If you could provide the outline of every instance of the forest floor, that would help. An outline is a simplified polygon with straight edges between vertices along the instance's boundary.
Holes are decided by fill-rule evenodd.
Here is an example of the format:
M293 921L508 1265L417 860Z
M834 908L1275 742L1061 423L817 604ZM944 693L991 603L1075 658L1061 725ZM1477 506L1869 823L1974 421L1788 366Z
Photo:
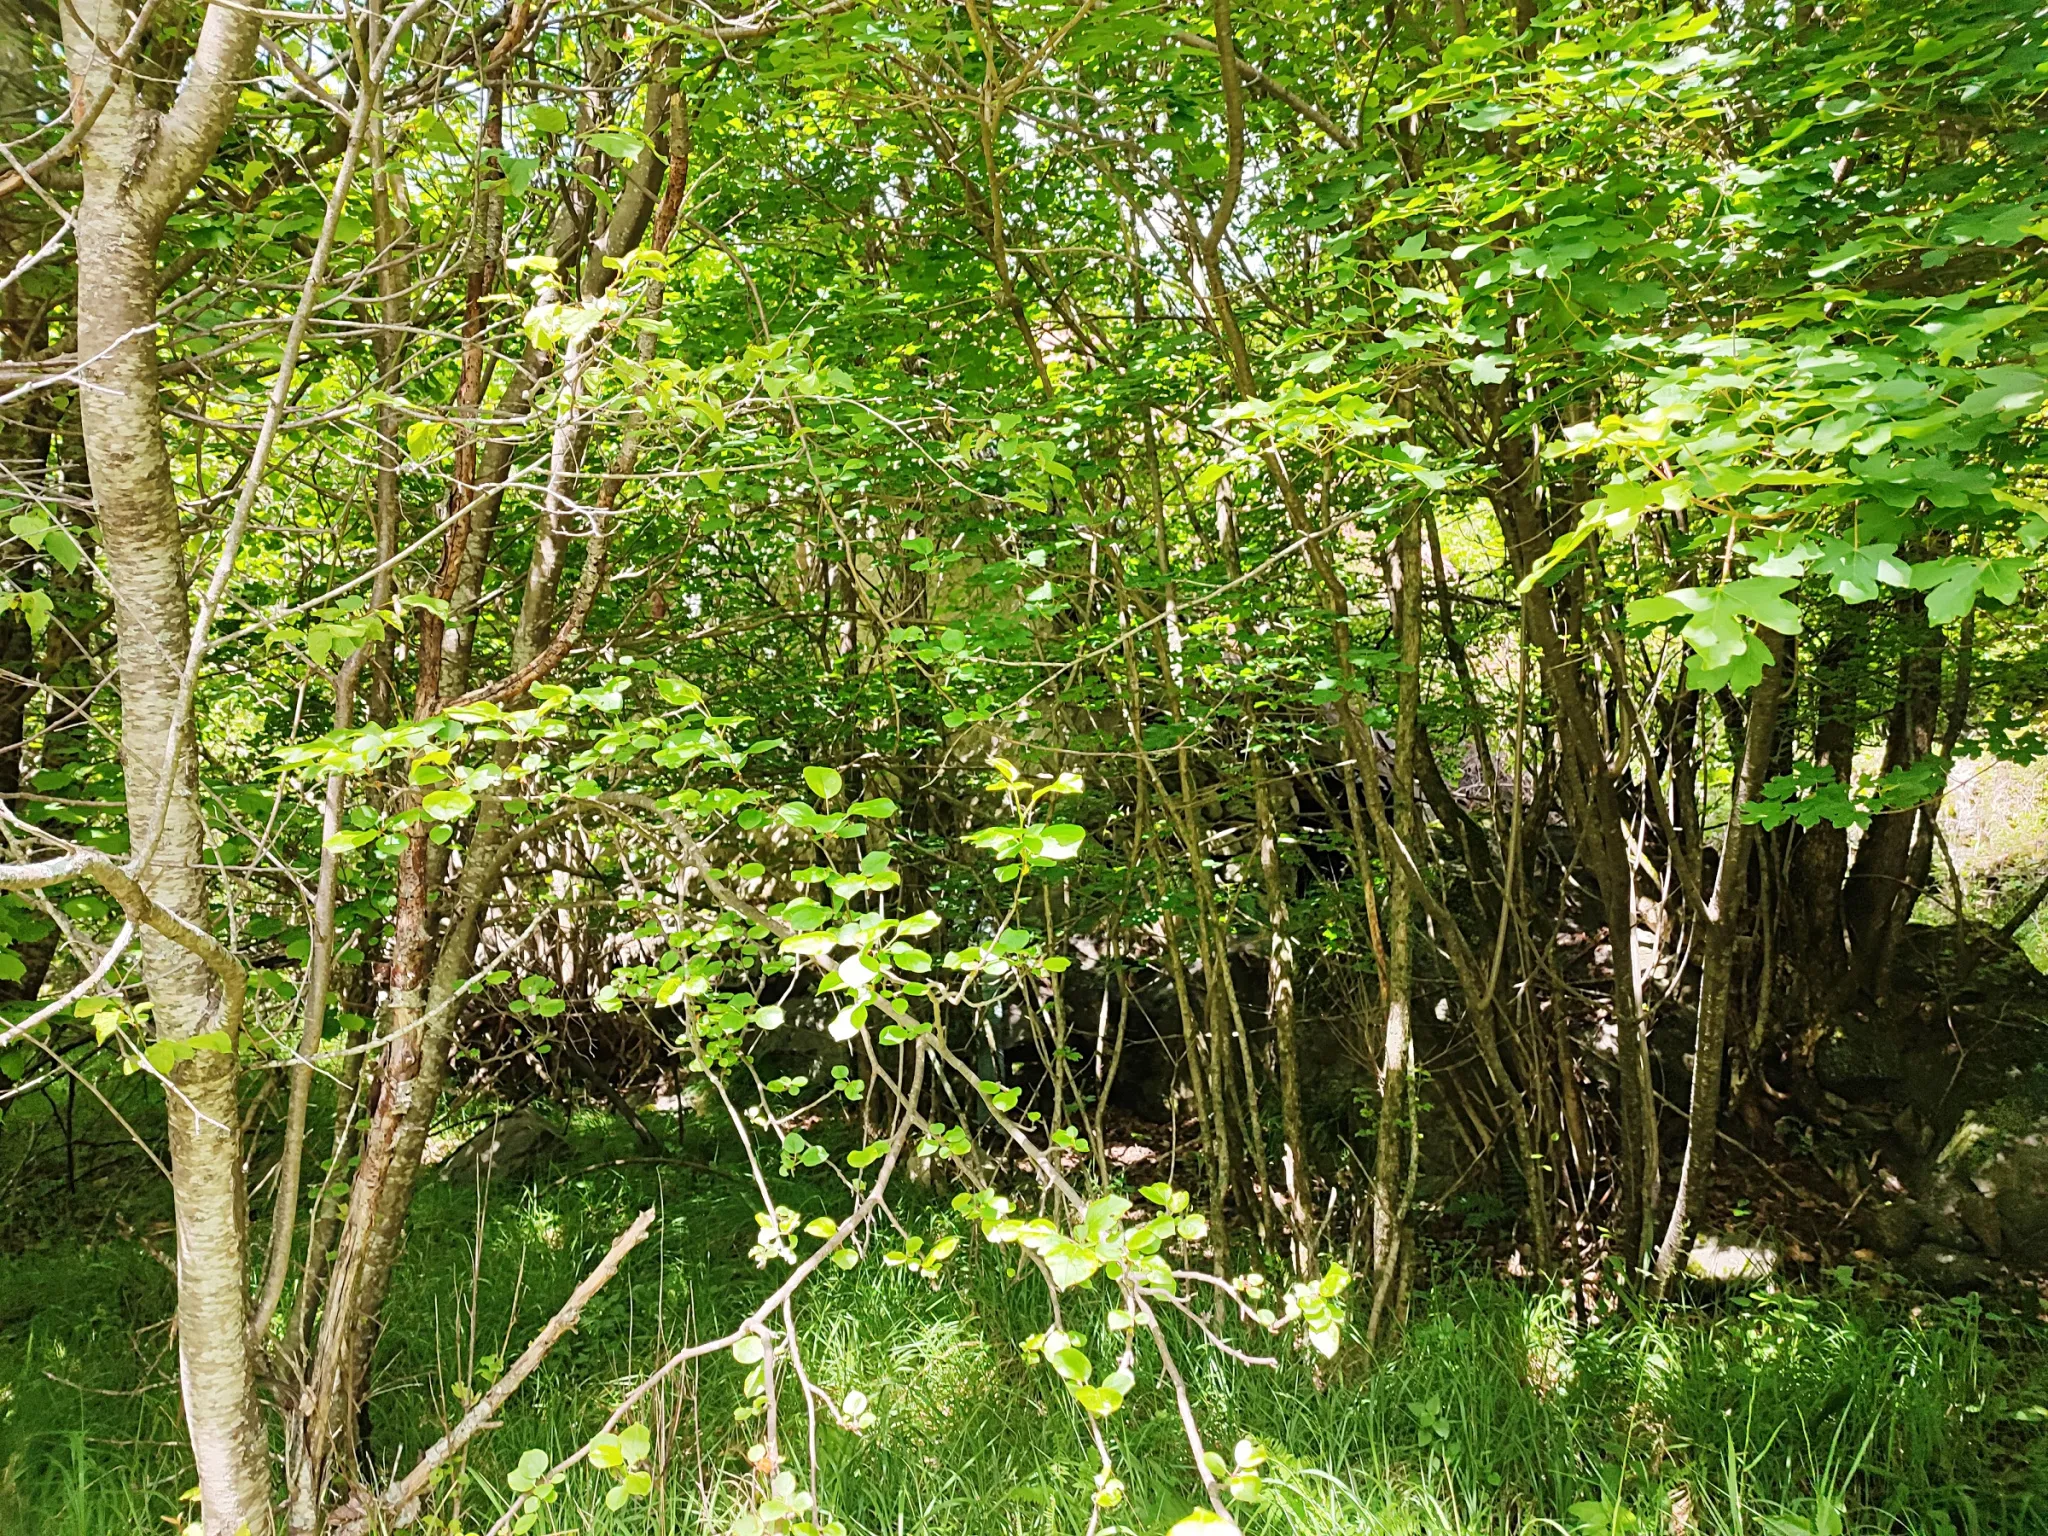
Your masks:
M1241 1439L1265 1451L1261 1497L1236 1509L1246 1536L1713 1533L1717 1536L2048 1532L2048 1325L2025 1297L1938 1299L1848 1264L1807 1281L1711 1291L1661 1310L1617 1300L1583 1323L1563 1294L1494 1279L1474 1247L1434 1247L1399 1345L1376 1363L1348 1350L1332 1364L1282 1351L1271 1369L1234 1363L1190 1338L1184 1355L1201 1424L1226 1457ZM735 1167L720 1167L711 1127L687 1128L678 1161L654 1161L616 1126L578 1124L566 1160L525 1186L479 1192L434 1180L423 1193L381 1348L371 1453L380 1468L410 1461L550 1313L636 1209L658 1207L656 1230L438 1495L449 1532L483 1529L504 1506L507 1474L527 1448L573 1449L620 1391L679 1344L726 1328L769 1283L748 1257L755 1206ZM793 1391L781 1410L783 1462L818 1489L824 1509L857 1536L1050 1536L1087 1530L1095 1459L1078 1408L1018 1346L1049 1322L1043 1292L970 1237L936 1285L883 1261L883 1240L855 1270L821 1274L794 1308L811 1380L840 1403L860 1391L874 1420L858 1432L807 1419ZM0 1253L0 1532L100 1536L177 1529L192 1475L180 1432L162 1212L92 1200L53 1210ZM595 1536L721 1536L760 1489L748 1457L763 1435L759 1419L736 1419L745 1369L720 1355L687 1369L648 1402L656 1475L652 1496L607 1512L607 1475L578 1468L540 1530ZM1140 1386L1105 1431L1128 1494L1097 1531L1157 1536L1192 1509L1199 1491L1171 1399L1139 1362ZM1080 1291L1064 1298L1064 1326L1113 1356L1097 1303ZM955 1223L942 1203L908 1191L905 1224L929 1236ZM825 1184L779 1180L778 1198L810 1215L836 1206Z

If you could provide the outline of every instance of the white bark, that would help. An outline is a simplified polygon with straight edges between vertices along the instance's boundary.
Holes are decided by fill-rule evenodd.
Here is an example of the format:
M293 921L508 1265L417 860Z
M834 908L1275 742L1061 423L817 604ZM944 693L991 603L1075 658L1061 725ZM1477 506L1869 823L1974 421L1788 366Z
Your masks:
M106 102L84 137L83 190L76 221L81 412L104 569L114 602L131 845L142 858L132 873L153 902L188 927L204 931L209 920L203 860L206 833L192 732L177 725L181 673L191 631L179 508L161 427L156 339L157 247L165 221L200 173L226 126L258 38L257 14L217 3L208 8L186 81L170 111L159 114L144 101L131 75L111 63L132 23L115 0L78 0L64 9L65 48L76 100ZM234 1050L201 1049L173 1068L169 1120L178 1245L178 1325L183 1395L208 1536L265 1536L272 1528L267 1457L246 1333L245 1220ZM228 1027L228 998L194 945L146 928L140 942L158 1038L187 1038Z

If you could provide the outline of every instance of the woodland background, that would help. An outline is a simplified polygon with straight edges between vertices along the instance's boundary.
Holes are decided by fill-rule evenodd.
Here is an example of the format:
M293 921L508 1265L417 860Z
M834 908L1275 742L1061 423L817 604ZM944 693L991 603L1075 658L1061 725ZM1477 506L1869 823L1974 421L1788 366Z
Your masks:
M2028 1531L2047 1521L2048 1293L2042 542L2048 535L2048 15L2015 0L1689 4L1168 0L690 5L4 1L0 41L0 1275L0 1522L24 1530L849 1531Z

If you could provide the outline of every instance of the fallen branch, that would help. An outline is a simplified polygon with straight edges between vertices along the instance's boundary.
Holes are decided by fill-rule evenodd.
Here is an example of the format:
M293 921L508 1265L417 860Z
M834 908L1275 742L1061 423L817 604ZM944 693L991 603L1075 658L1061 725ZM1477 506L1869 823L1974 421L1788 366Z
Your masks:
M391 1514L394 1525L410 1525L417 1517L416 1502L435 1473L491 1422L496 1413L579 1320L584 1308L615 1274L626 1256L646 1237L656 1215L655 1207L649 1207L616 1239L607 1253L520 1356L447 1434L425 1452L411 1471L376 1498L376 1503Z
M913 1125L915 1100L923 1081L926 1039L913 1043L913 1074L910 1088L873 1185L829 1238L797 1265L769 1297L732 1330L718 1337L679 1349L624 1396L597 1432L574 1451L556 1461L546 1474L553 1478L586 1459L599 1438L616 1430L635 1406L681 1365L693 1360L724 1352L745 1335L756 1330L787 1301L806 1280L861 1229L881 1204ZM519 1501L512 1501L484 1536L502 1536L518 1515Z

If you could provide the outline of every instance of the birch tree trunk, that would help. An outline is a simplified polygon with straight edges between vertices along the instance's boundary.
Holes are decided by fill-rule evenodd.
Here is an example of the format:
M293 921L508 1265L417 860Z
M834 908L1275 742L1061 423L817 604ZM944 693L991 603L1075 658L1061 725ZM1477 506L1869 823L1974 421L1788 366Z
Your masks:
M127 62L136 53L129 16L115 0L81 0L64 8L64 32L76 113L105 102L82 144L83 188L76 221L81 416L104 570L115 608L122 741L133 874L156 903L193 928L206 929L205 817L199 796L197 748L183 684L192 631L178 501L162 430L156 341L157 250L166 219L198 177L224 131L258 38L258 14L217 4L207 9L184 85L167 112L152 107ZM169 1132L177 1233L178 1331L182 1393L208 1536L265 1536L272 1528L267 1452L246 1328L245 1222L234 1043L193 1052L169 1074ZM158 1039L187 1039L220 1029L220 1002L207 967L194 950L152 930L141 937L143 971Z

